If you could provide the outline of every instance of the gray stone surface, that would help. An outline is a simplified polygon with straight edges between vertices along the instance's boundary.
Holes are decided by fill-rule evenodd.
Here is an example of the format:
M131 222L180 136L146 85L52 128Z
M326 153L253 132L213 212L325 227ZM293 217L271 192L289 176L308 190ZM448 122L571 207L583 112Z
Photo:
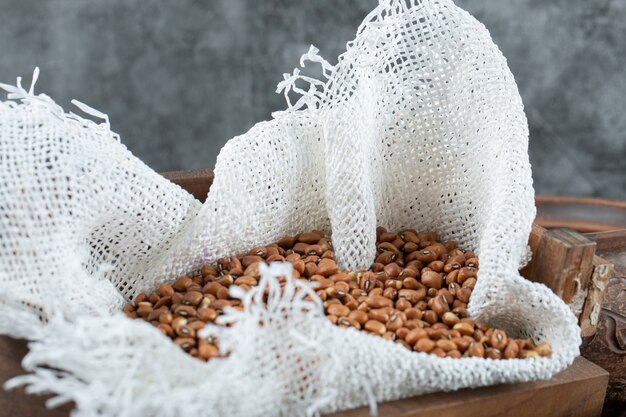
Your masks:
M36 64L43 70L37 86L67 108L73 97L109 114L113 126L130 150L158 171L213 166L219 150L228 139L247 130L256 122L269 118L271 112L283 108L283 98L273 93L284 72L290 72L310 44L316 44L327 59L341 54L363 17L377 4L376 0L255 1L233 0L203 1L122 0L94 1L46 0L0 0L0 82L12 82L17 74L28 80ZM487 26L506 57L519 85L529 120L531 136L530 152L537 193L592 195L626 200L626 0L457 0L457 4L467 9Z

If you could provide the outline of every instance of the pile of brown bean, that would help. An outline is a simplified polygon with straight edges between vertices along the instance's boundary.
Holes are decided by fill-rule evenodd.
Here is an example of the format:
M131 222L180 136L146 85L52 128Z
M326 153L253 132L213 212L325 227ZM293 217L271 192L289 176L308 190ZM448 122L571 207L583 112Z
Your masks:
M196 333L209 322L214 322L226 306L241 309L241 301L230 297L228 289L232 284L247 290L258 283L260 262L287 261L292 263L295 278L319 283L316 292L323 302L328 320L341 327L352 327L403 345L408 349L444 357L482 357L495 359L526 358L551 355L551 347L545 342L535 345L531 339L513 339L502 330L471 320L468 316L467 305L476 282L479 261L473 252L460 250L454 241L439 242L436 233L406 230L396 233L378 227L377 232L377 257L369 270L340 271L334 259L331 242L319 231L306 232L293 237L285 237L273 245L255 247L243 256L218 259L217 265L205 265L197 277L182 276L172 284L162 284L151 296L141 293L123 310L128 317L146 319L184 350L194 356L206 360L219 355L217 340L199 338Z

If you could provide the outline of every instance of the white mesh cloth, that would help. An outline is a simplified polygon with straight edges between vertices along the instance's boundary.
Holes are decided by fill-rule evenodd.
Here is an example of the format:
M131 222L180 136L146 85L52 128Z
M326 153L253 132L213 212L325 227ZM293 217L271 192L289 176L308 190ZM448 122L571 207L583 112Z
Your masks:
M82 110L105 121L99 124L62 110L47 96L3 84L12 100L0 102L0 318L0 333L32 340L23 366L31 373L7 383L6 388L25 383L31 391L57 393L50 405L72 400L77 404L73 416L218 416L311 415L383 401L434 391L547 378L566 367L578 355L579 329L569 308L544 286L523 280L518 273L535 213L529 160L527 123L514 79L484 26L448 0L400 1L383 1L365 20L335 67L329 64L313 48L302 58L322 65L325 79L304 78L298 70L286 75L278 90L301 97L287 109L228 142L218 157L214 183L204 205L158 175L127 151L110 128L106 116L77 102ZM196 270L201 264L303 231L321 229L331 233L337 257L344 267L367 266L373 261L376 225L394 229L437 230L444 239L453 239L480 255L481 269L469 308L472 316L517 334L550 342L555 354L534 360L444 359L409 351L401 346L361 332L337 328L324 319L320 303L302 300L307 287L294 281L282 293L275 280L284 267L266 269L259 287L245 296L245 312L232 311L222 318L235 323L232 327L206 329L217 334L222 348L232 352L228 358L202 363L184 353L147 323L125 318L118 310L140 291L153 291L159 283ZM267 306L259 300L266 287L271 295Z

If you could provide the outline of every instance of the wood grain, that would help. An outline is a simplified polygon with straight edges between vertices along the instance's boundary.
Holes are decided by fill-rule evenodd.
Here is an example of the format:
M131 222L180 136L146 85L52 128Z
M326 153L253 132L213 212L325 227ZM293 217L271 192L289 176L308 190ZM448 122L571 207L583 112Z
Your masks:
M492 387L473 389L466 389L451 393L437 393L379 404L379 416L392 417L458 417L477 416L488 417L503 416L514 417L569 416L573 417L600 416L607 379L606 371L598 367L589 367L589 361L580 357L575 360L574 364L548 381L542 381L520 384L500 385ZM369 410L364 408L330 414L328 417L369 417Z
M542 195L536 197L537 215L536 222L546 228L569 228L581 232L599 232L626 229L626 202L595 198L567 196L552 196Z
M593 261L593 271L588 288L588 292L584 303L583 310L579 318L581 330L581 335L584 339L596 334L602 308L604 301L604 296L610 280L614 275L614 265L610 262L598 256L594 256Z
M185 189L201 202L205 201L214 178L213 170L208 168L197 169L184 171L173 171L160 173L166 178Z
M603 298L595 336L584 338L581 348L581 354L598 365L609 371L610 375L604 411L604 416L626 416L626 231L615 231L599 233L585 234L597 241L598 254L605 260L613 265L613 271L607 285Z
M534 245L532 260L524 271L525 277L535 282L541 282L550 288L576 311L581 312L587 292L593 268L593 261L596 243L590 239L578 233L568 229L554 229L542 231L536 236L531 236L531 249Z
M22 387L8 392L0 388L0 417L68 417L73 405L67 404L58 408L50 410L45 405L45 401L52 396L48 395L28 395ZM25 373L20 364L23 357L28 351L28 347L26 341L12 339L6 336L0 335L0 386L5 383L8 379Z

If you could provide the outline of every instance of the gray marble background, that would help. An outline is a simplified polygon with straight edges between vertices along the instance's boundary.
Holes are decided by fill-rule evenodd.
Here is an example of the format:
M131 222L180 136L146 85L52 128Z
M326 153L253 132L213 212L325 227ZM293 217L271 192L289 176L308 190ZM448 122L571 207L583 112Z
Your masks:
M283 97L273 93L284 72L290 72L310 44L315 44L328 59L342 52L363 18L377 4L377 0L247 0L175 0L109 0L105 1L35 0L0 0L0 82L14 82L15 76L23 74L28 81L36 64L43 70L36 90L46 92L67 109L73 97L109 114L113 126L129 149L158 171L213 166L219 150L229 138L248 130L255 122L269 118L272 111L284 108ZM457 4L471 12L487 26L508 60L524 99L531 132L530 153L537 193L591 195L626 200L626 0L457 0Z

